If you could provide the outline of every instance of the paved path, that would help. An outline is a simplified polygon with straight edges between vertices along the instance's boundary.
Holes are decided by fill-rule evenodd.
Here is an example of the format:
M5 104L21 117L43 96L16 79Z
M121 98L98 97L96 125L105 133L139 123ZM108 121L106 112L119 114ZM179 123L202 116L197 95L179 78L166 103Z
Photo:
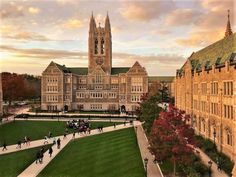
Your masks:
M163 177L163 175L160 169L159 165L153 162L154 158L152 154L150 153L148 149L149 145L147 138L144 131L142 127L142 125L135 125L137 128L136 132L137 134L137 138L141 154L142 158L142 159L147 158L148 158L147 171L147 176L150 177Z
M77 120L79 119L84 120L88 120L90 122L124 122L125 119L121 118L123 119L118 118L120 119L111 118L113 119L103 118L105 119L101 118L89 118L91 119L85 118L60 118L59 121L66 121L64 122L71 120ZM20 118L15 118L15 120L24 121L58 121L58 119L56 118L53 119L49 118L26 118L28 119ZM128 120L125 122L129 122Z
M60 115L75 116L101 116L108 117L113 116L111 117L116 116L117 116L121 118L124 117L135 118L138 116L134 115L128 115L123 113L119 114L115 114L103 113L91 113L93 112L89 113L65 113L61 112L57 113L39 112L38 113L32 112L23 112L28 114L31 115L46 115L50 116L55 115Z
M53 150L53 156L50 158L47 150L44 154L43 164L37 164L34 162L19 175L17 176L20 177L36 177L47 165L67 144L72 140L72 134L68 134L70 135L67 135L67 138L61 141L61 148L59 149L57 149L56 145L54 145L52 146ZM108 132L109 132L122 129L127 128L133 127L133 125L128 124L127 123L125 127L122 123L121 125L117 125L115 129L113 126L103 128L103 133ZM92 130L90 135L89 134L81 136L81 135L76 134L76 139L79 138L90 136L100 134L102 133L97 131L99 130ZM41 146L42 145L40 141L38 145L39 146ZM43 141L42 139L41 141Z
M201 149L197 148L194 149L196 150L200 153L195 153L198 155L199 155L200 158L205 165L208 166L208 162L211 160L212 161L212 165L211 169L212 171L212 175L210 176L215 177L228 177L228 175L223 171L218 171L217 168L217 164L208 157Z

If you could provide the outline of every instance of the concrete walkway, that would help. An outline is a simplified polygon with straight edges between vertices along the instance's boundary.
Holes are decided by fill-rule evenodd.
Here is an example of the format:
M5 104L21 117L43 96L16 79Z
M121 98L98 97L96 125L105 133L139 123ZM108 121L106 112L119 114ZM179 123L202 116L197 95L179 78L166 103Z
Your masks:
M208 162L211 160L212 161L212 165L211 169L212 173L211 176L214 177L228 177L228 175L222 170L223 171L218 171L217 168L217 164L209 158L210 157L206 155L201 149L197 148L195 148L195 151L198 151L198 153L196 153L200 158L205 165L208 166Z
M103 118L105 119L101 118L89 118L91 119L83 118L60 118L59 121L62 121L66 122L72 120L77 120L79 119L84 120L88 120L90 122L123 122L126 120L122 118L123 119L117 119L113 118L111 119ZM26 118L28 119L20 118L15 118L15 120L20 121L56 121L57 123L58 119L56 118L53 119L49 118ZM125 121L128 122L129 122L129 120Z
M37 164L34 162L19 175L17 176L20 177L36 177L48 164L68 143L72 140L72 134L68 134L66 139L63 140L63 137L61 140L61 148L59 149L57 149L56 145L54 145L52 146L53 150L53 156L50 158L47 150L44 154L43 164ZM133 127L133 125L128 124L127 123L125 127L122 123L121 125L117 125L115 129L113 126L103 128L103 133L109 132L122 129ZM97 130L93 130L92 129L91 134L81 135L76 134L76 139L80 138L95 135L100 134L102 133ZM38 146L42 146L41 142L39 142ZM43 141L44 140L40 140L38 141Z
M150 177L164 177L158 164L157 164L153 162L154 158L154 157L150 152L148 148L149 146L148 140L144 131L142 125L138 124L140 125L134 125L138 128L134 128L136 129L137 138L139 146L140 151L141 153L142 159L148 158L147 171L147 176Z

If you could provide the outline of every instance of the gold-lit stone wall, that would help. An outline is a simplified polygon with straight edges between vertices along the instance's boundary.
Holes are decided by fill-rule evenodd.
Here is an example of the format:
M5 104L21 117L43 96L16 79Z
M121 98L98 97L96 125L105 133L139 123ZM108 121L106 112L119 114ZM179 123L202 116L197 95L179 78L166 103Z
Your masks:
M177 73L174 84L175 86L175 103L176 107L182 110L185 110L187 114L191 115L191 119L190 123L198 134L210 139L216 143L218 149L228 155L232 160L236 161L236 49L235 42L236 36L235 33L230 36L223 39L191 55L181 69L177 71Z

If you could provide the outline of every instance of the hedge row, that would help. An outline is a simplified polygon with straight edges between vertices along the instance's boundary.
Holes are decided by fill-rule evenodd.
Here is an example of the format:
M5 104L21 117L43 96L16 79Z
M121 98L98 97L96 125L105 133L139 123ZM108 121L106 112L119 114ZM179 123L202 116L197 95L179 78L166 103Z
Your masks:
M224 171L230 176L234 165L234 162L230 160L230 158L224 154L218 151L215 144L209 139L206 139L201 136L197 135L196 138L199 144L199 147L215 162L217 162L220 158L221 160L221 166Z

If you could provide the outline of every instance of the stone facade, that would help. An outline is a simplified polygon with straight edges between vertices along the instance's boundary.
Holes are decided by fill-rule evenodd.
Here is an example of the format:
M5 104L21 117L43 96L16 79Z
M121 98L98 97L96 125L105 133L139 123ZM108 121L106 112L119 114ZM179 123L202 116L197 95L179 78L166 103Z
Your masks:
M177 70L176 77L174 81L175 87L175 103L176 107L182 110L185 110L187 114L191 115L191 124L197 133L205 137L210 139L216 143L218 149L228 155L232 160L236 161L236 41L236 34L227 32L226 36L222 40L218 41L207 47L191 55L184 64L181 69Z
M174 97L174 87L173 82L175 78L174 76L149 76L148 79L148 86L149 90L148 88L149 95L153 95L158 93L159 91L160 90L164 88L164 87L166 88L168 92L171 97Z
M2 76L1 75L3 74L0 73L0 118L3 114L3 99L2 86Z
M109 18L107 15L105 22L105 27L97 26L93 15L90 20L90 24L88 44L88 68L71 68L52 62L49 65L42 73L41 88L41 109L53 111L56 110L110 110L135 111L141 98L141 95L148 92L148 75L144 67L143 67L137 62L131 67L122 67L116 68L112 67L112 38Z

